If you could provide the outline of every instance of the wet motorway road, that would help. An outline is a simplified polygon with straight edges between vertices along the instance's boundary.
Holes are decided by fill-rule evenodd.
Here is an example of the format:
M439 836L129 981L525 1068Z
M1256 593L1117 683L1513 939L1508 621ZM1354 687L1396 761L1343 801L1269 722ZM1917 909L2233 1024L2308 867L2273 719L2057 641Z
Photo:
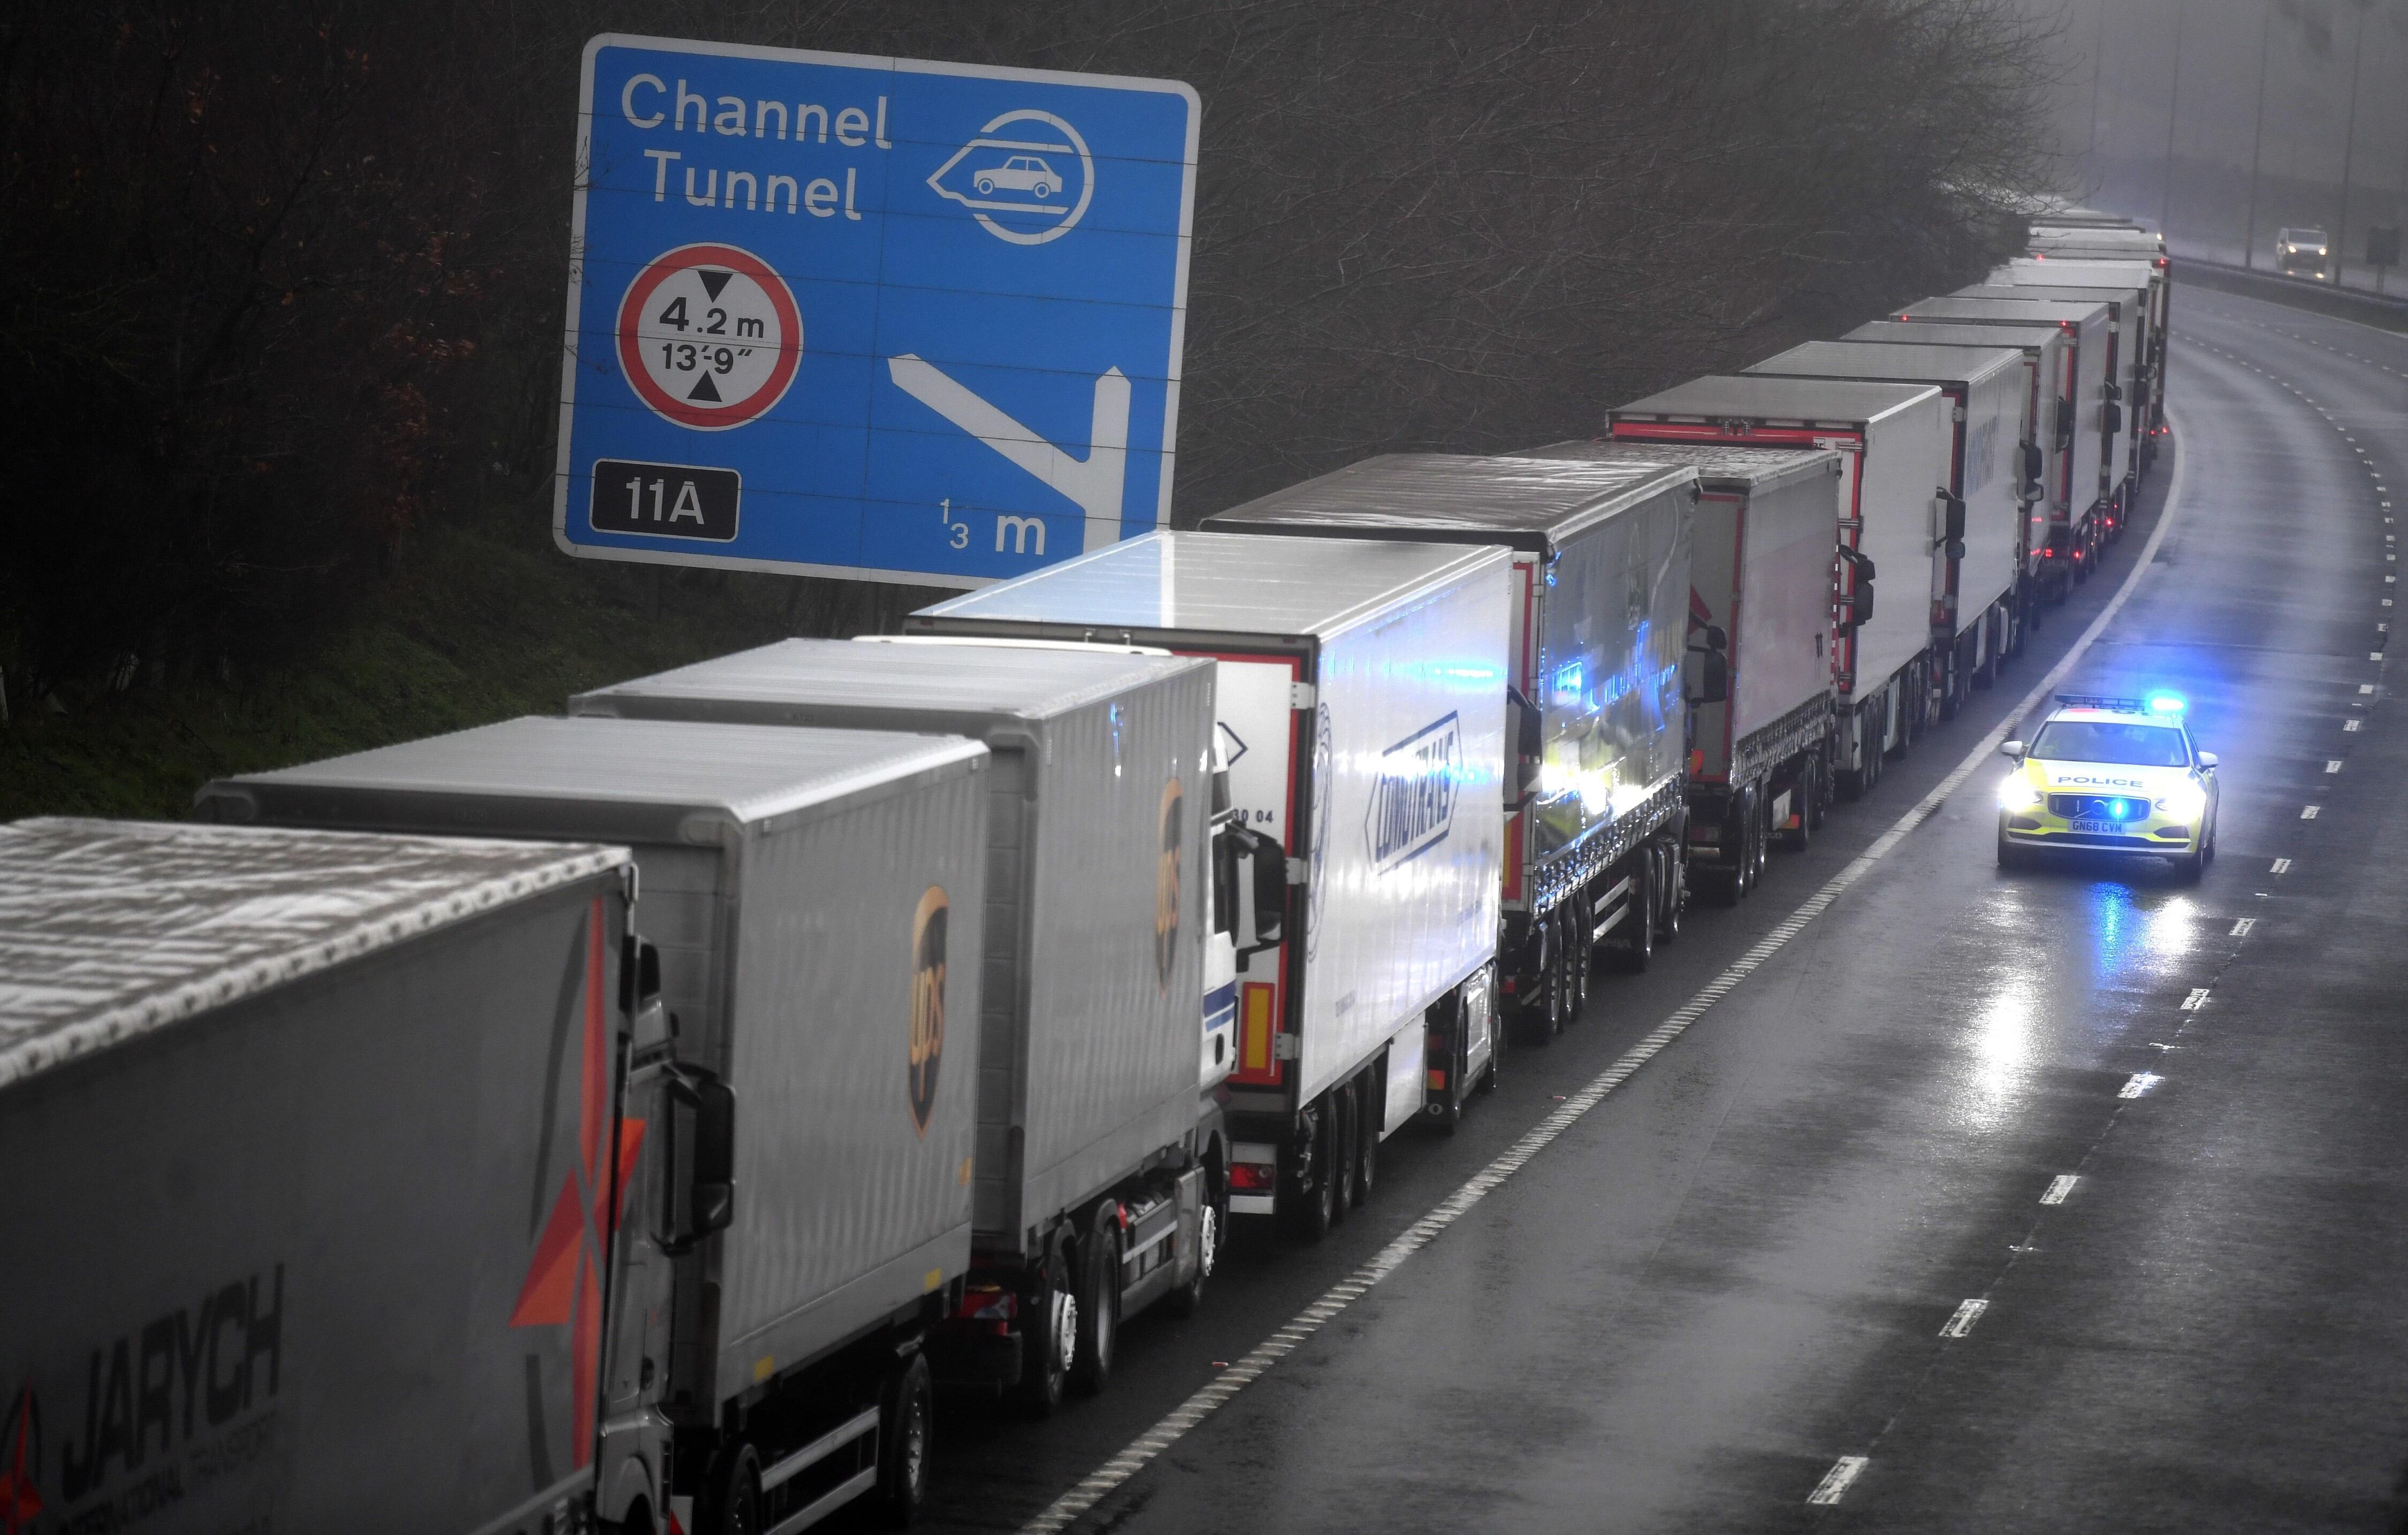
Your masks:
M1582 1025L1550 1050L1523 1050L1451 1141L1412 1130L1388 1142L1373 1204L1310 1250L1242 1228L1201 1317L1132 1321L1111 1387L1039 1426L961 1402L943 1413L933 1529L1194 1531L2401 1528L2408 1449L2408 804L2398 790L2408 742L2385 696L2393 491L2408 463L2408 339L2219 294L2178 293L2172 374L2181 455L2162 455L2131 532L2000 681L1733 911L1704 910L1646 976L1602 979ZM2059 687L2126 694L2169 684L2188 694L2200 743L2223 759L2219 859L2194 888L2155 865L1994 868L1996 756L1948 782L2118 595L2140 559L2150 561Z

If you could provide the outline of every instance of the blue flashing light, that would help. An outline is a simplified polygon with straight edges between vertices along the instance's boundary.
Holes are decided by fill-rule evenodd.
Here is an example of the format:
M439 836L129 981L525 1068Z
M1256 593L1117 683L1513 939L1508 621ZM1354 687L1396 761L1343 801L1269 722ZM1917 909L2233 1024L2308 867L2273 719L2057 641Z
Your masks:
M2169 692L2158 692L2149 695L2146 701L2148 710L2151 714L2164 716L2175 716L2186 712L2186 700L2179 695Z

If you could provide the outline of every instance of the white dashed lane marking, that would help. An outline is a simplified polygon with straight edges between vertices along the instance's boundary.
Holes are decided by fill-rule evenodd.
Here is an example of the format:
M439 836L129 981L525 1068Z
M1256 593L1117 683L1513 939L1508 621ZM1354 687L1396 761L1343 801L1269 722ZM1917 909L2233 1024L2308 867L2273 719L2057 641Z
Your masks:
M1868 1458L1860 1456L1842 1456L1805 1500L1811 1505L1826 1506L1839 1504L1849 1487L1857 1478L1869 1463Z
M2081 1181L2079 1174L2060 1174L2054 1178L2039 1202L2043 1205L2061 1205Z
M1939 1337L1959 1339L1966 1337L1987 1308L1988 1300L1980 1298L1969 1298L1962 1301L1940 1330Z

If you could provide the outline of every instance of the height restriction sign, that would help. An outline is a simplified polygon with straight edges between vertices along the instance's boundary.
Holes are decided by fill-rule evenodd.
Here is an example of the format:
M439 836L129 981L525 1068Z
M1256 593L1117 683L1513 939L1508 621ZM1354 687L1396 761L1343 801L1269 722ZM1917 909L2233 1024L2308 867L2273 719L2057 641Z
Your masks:
M1173 82L604 36L585 50L554 529L563 549L582 556L826 574L967 587L1015 574L1162 525L1170 505L1198 114L1193 90Z
M782 280L755 255L725 245L697 244L668 252L644 267L629 286L617 316L621 368L638 395L655 411L679 425L708 431L728 430L758 418L775 406L796 376L802 342L802 324L794 297Z

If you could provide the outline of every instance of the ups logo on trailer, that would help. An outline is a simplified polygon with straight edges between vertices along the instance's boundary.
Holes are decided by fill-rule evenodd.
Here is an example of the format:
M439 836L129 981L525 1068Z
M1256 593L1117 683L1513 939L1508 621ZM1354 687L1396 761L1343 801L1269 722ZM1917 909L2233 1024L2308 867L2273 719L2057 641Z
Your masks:
M919 1134L924 1138L934 1108L944 1040L944 1006L950 901L942 887L931 885L921 897L915 914L911 949L913 969L910 999L908 1089L910 1109Z
M1159 990L1168 991L1176 963L1180 920L1183 825L1183 785L1176 775L1167 782L1160 800L1154 936L1154 953Z

